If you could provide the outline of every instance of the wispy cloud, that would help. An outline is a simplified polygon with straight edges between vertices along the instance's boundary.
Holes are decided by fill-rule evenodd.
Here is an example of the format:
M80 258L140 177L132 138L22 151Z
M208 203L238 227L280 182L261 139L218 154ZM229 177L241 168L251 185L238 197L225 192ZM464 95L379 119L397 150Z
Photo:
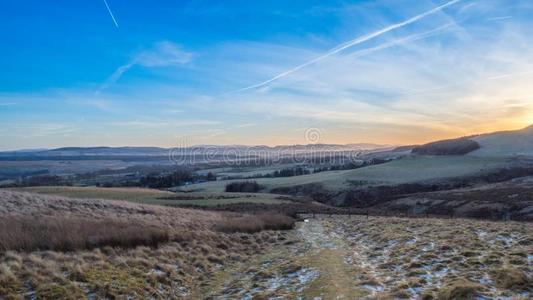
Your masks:
M434 14L442 10L447 7L457 3L462 0L453 0L444 4L401 22L390 25L379 30L362 36L337 46L333 48L333 49L318 57L279 74L265 81L237 90L236 92L244 91L261 87L289 75L302 69L343 51L356 45L369 41L386 33L416 22L426 17Z
M204 126L217 125L221 123L217 121L205 120L183 120L179 121L171 120L156 120L153 119L149 120L137 120L113 122L109 124L115 126L120 126L132 128L165 128L193 126Z
M324 131L323 142L342 143L365 141L379 143L418 143L476 133L524 127L533 121L533 100L531 83L533 79L533 21L523 13L533 11L533 6L523 1L492 0L488 1L464 1L452 8L437 7L438 13L397 30L387 27L341 45L325 54L317 49L324 45L324 41L288 34L286 39L228 40L199 47L209 54L189 65L194 55L180 46L169 42L162 42L134 55L114 72L106 84L111 84L134 67L135 85L123 84L94 95L94 87L74 87L66 91L11 94L0 94L0 103L18 103L24 111L30 107L35 113L13 114L11 109L0 108L2 138L3 144L29 146L40 142L44 145L83 144L153 144L171 146L176 135L184 135L207 144L230 143L290 143L301 141L302 132L292 129L316 127ZM327 41L353 35L355 21L360 32L371 32L364 20L372 20L372 24L391 19L391 10L396 15L417 14L429 1L416 2L416 7L402 5L405 1L385 0L353 5L344 14L338 11L339 25L316 33ZM323 62L299 72L295 69L277 79L234 93L220 95L220 91L235 89L263 79L304 61L312 62L315 57ZM39 132L40 124L54 123L56 119L75 126L78 131L65 138L71 128L47 126ZM17 124L33 124L33 128L13 128ZM359 41L359 46L341 49ZM161 75L156 83L151 75ZM180 76L186 68L187 76ZM87 119L78 120L81 114Z
M68 124L56 123L41 123L39 124L18 124L14 126L11 126L11 130L6 134L27 138L41 137L60 136L69 136L77 132L77 128L73 126Z
M184 65L190 62L194 56L192 52L185 51L177 44L167 41L161 41L154 45L154 47L148 50L143 51L135 55L130 62L119 67L114 72L99 89L100 91L108 87L119 80L123 74L135 66L140 66L150 68L158 67L177 66Z
M524 71L511 73L497 75L487 78L490 80L495 80L507 78L512 77L520 76L524 76L533 74L533 70L526 70L528 71Z
M428 31L414 34L410 35L377 45L377 46L364 49L354 52L349 55L351 57L361 57L366 55L371 54L377 51L384 50L393 47L402 45L419 40L431 37L443 32L447 29L451 28L452 26L456 25L455 21L454 23L450 23Z
M494 17L487 19L490 21L498 21L512 19L512 16L501 16L499 17Z

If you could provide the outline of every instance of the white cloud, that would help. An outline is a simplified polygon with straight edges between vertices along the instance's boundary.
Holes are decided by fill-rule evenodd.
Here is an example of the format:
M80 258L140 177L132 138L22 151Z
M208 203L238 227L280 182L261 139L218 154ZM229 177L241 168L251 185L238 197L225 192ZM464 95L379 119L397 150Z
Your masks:
M119 67L115 71L100 88L99 91L103 90L119 80L123 74L135 66L140 66L148 68L176 66L181 66L190 62L194 55L192 52L185 51L177 44L167 41L162 41L155 44L153 48L141 52L135 55L130 62Z
M33 99L34 103L50 103L58 97L114 113L89 117L86 128L101 126L94 135L99 137L103 132L122 140L131 135L142 141L148 133L164 136L175 134L189 134L208 143L226 142L230 143L269 142L273 139L288 141L284 137L295 133L290 128L324 127L330 135L343 136L345 143L360 140L386 143L417 142L495 130L518 128L533 120L533 96L531 84L533 77L533 34L531 21L526 21L508 7L518 4L500 0L490 0L447 10L447 15L440 13L372 40L306 67L305 72L297 72L259 88L223 95L218 94L257 82L323 54L322 47L327 43L334 46L347 35L327 37L317 44L300 44L290 39L284 44L253 41L228 41L209 48L209 54L189 68L194 86L168 77L157 83L143 84L141 77L134 86L120 86L120 90L107 91L96 97L89 91L42 95ZM192 54L169 42L162 42L150 49L139 53L127 64L117 69L109 82L114 82L132 67L153 68L187 65L193 58ZM25 103L32 95L0 96L0 100ZM365 19L380 19L373 26L381 27L384 22L373 10ZM497 22L489 19L514 15ZM394 17L409 13L404 9ZM522 12L533 9L529 7L516 10ZM354 32L351 26L343 32ZM381 136L379 140L373 139L374 134Z

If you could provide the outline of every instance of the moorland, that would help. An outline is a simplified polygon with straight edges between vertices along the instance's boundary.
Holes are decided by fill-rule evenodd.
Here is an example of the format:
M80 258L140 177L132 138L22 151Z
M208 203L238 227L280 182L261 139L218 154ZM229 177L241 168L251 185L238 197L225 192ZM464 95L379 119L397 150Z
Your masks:
M352 145L310 145L274 147L202 146L183 149L141 148L70 148L0 153L0 298L75 299L125 298L246 299L294 298L313 299L490 299L495 298L528 299L533 291L533 229L533 126L521 130L478 135L412 146Z

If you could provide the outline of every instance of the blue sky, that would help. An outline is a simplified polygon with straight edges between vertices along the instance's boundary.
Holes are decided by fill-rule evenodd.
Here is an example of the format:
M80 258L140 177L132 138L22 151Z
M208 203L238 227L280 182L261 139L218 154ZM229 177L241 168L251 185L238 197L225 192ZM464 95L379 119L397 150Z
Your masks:
M305 130L317 127L323 143L365 142L407 144L494 130L520 128L533 122L533 25L531 1L476 0L431 1L427 0L309 1L298 0L284 1L140 1L106 0L116 21L116 25L103 0L79 1L4 0L0 4L0 149L45 147L111 145L147 145L171 147L184 138L191 144L284 144L305 143Z

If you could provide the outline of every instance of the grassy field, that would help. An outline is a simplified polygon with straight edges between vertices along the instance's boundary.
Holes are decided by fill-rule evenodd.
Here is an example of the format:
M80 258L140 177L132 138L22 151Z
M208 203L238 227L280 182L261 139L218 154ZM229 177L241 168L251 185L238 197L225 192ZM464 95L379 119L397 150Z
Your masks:
M286 231L257 231L266 228L275 229L278 223L285 228L290 225L287 217L271 215L248 215L211 212L107 200L79 199L0 190L0 278L0 299L203 299L202 285L211 279L212 274L267 251L276 245L281 245L287 238ZM158 240L153 240L156 232Z
M177 194L172 192L153 189L131 188L111 188L89 187L28 187L26 188L19 188L14 190L48 195L52 195L76 198L89 199L123 200L136 203L179 206L184 205L210 206L215 205L242 203L254 203L277 204L288 202L287 200L278 199L280 195L266 194L228 193L221 194L213 193L181 193Z
M259 255L239 268L217 273L205 290L215 299L404 299L438 299L442 300L463 299L530 299L533 291L533 274L531 267L533 256L531 246L533 242L531 223L505 223L462 220L416 219L375 217L319 216L298 224L295 234L300 241L288 247L276 247L264 255Z
M500 132L486 135L482 135L472 138L481 145L481 148L469 154L469 155L483 157L509 157L520 156L533 157L533 126L520 130L514 131Z
M204 169L196 173L205 175L210 172L217 174L217 176L222 177L250 177L258 174L263 175L270 174L277 170L280 170L286 168L293 168L299 165L292 162L292 164L281 164L269 165L260 167L252 166L245 166L247 165L239 166L222 168Z
M288 226L287 217L212 212L108 200L79 199L0 190L0 299L128 299L299 299L530 299L533 292L533 232L532 223L478 221L463 219L417 219L382 217L310 215L292 231L260 230ZM168 237L157 242L140 239L147 229L164 231ZM75 246L75 250L63 251L65 245ZM42 247L40 251L26 247ZM37 239L44 232L47 238ZM84 238L92 243L83 245Z
M502 158L485 158L466 156L410 156L387 163L352 170L332 171L300 176L273 178L259 178L254 180L268 189L315 183L320 183L327 189L334 191L341 190L349 186L351 182L362 182L369 185L386 184L397 184L436 180L453 177L472 175L505 165L506 160ZM182 187L181 191L191 191L215 193L224 192L225 186L232 180L203 183Z

